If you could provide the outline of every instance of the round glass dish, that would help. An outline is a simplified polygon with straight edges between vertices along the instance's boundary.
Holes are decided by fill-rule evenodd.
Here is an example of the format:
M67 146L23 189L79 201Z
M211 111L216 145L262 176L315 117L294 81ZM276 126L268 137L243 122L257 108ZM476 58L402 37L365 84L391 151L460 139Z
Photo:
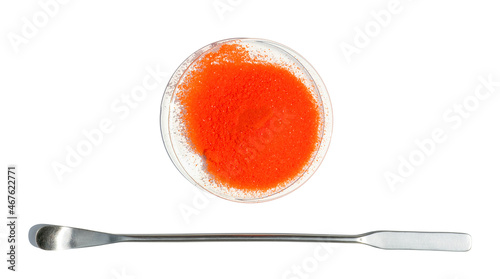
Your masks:
M295 190L307 181L319 167L327 151L331 138L333 119L331 104L327 90L319 75L309 63L301 56L290 48L275 42L263 39L237 38L217 41L202 48L190 55L176 70L170 80L164 93L161 106L160 124L163 141L169 156L176 167L191 183L217 196L228 200L240 202L259 202L271 200L285 195ZM244 46L249 52L251 56L261 57L264 52L267 61L273 63L279 63L299 78L308 88L318 105L318 110L320 118L320 123L318 129L318 144L308 163L298 175L284 184L265 191L250 191L233 188L215 181L206 170L203 156L194 152L184 131L183 121L181 116L183 109L176 94L180 91L179 87L188 72L195 70L196 61L225 44L238 44Z

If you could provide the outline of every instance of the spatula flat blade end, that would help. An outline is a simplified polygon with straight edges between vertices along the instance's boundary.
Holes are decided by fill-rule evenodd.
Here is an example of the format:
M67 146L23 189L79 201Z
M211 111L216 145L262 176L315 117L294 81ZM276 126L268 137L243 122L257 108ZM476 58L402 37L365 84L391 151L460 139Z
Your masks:
M413 232L391 231L376 231L367 234L361 237L360 241L365 244L382 249L397 250L417 250L440 251L466 252L470 250L472 246L472 239L470 235L465 233L445 232Z

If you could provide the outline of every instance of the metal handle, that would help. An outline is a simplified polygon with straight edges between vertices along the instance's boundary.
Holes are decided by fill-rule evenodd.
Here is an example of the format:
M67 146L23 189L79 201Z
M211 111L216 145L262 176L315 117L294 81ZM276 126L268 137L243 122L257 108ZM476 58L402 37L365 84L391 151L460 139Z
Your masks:
M306 234L243 234L179 234L157 235L117 235L118 239L118 242L190 242L207 241L211 242L222 241L267 241L298 242L332 242L355 243L359 243L359 236L347 235Z

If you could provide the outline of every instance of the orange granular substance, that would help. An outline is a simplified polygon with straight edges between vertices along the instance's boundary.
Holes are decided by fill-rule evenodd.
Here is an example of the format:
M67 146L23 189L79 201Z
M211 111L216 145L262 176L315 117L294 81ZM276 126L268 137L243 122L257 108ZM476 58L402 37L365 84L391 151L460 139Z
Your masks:
M196 62L194 70L188 73L179 87L178 99L183 109L182 119L185 126L185 132L194 151L205 158L206 169L216 181L233 188L244 190L267 190L283 185L303 172L319 145L319 135L318 130L320 123L318 104L312 96L310 90L300 79L287 69L279 64L268 62L261 58L252 58L244 46L234 43L222 45L219 49L207 54Z

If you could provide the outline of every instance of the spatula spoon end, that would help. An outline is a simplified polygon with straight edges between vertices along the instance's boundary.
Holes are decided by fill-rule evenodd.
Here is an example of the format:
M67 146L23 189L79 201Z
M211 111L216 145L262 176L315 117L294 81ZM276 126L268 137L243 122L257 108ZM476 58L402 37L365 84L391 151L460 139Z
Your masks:
M29 236L30 243L36 247L45 250L63 250L86 247L96 246L113 243L117 242L117 237L112 234L104 233L88 230L70 227L44 224L39 224L34 226L30 229Z

